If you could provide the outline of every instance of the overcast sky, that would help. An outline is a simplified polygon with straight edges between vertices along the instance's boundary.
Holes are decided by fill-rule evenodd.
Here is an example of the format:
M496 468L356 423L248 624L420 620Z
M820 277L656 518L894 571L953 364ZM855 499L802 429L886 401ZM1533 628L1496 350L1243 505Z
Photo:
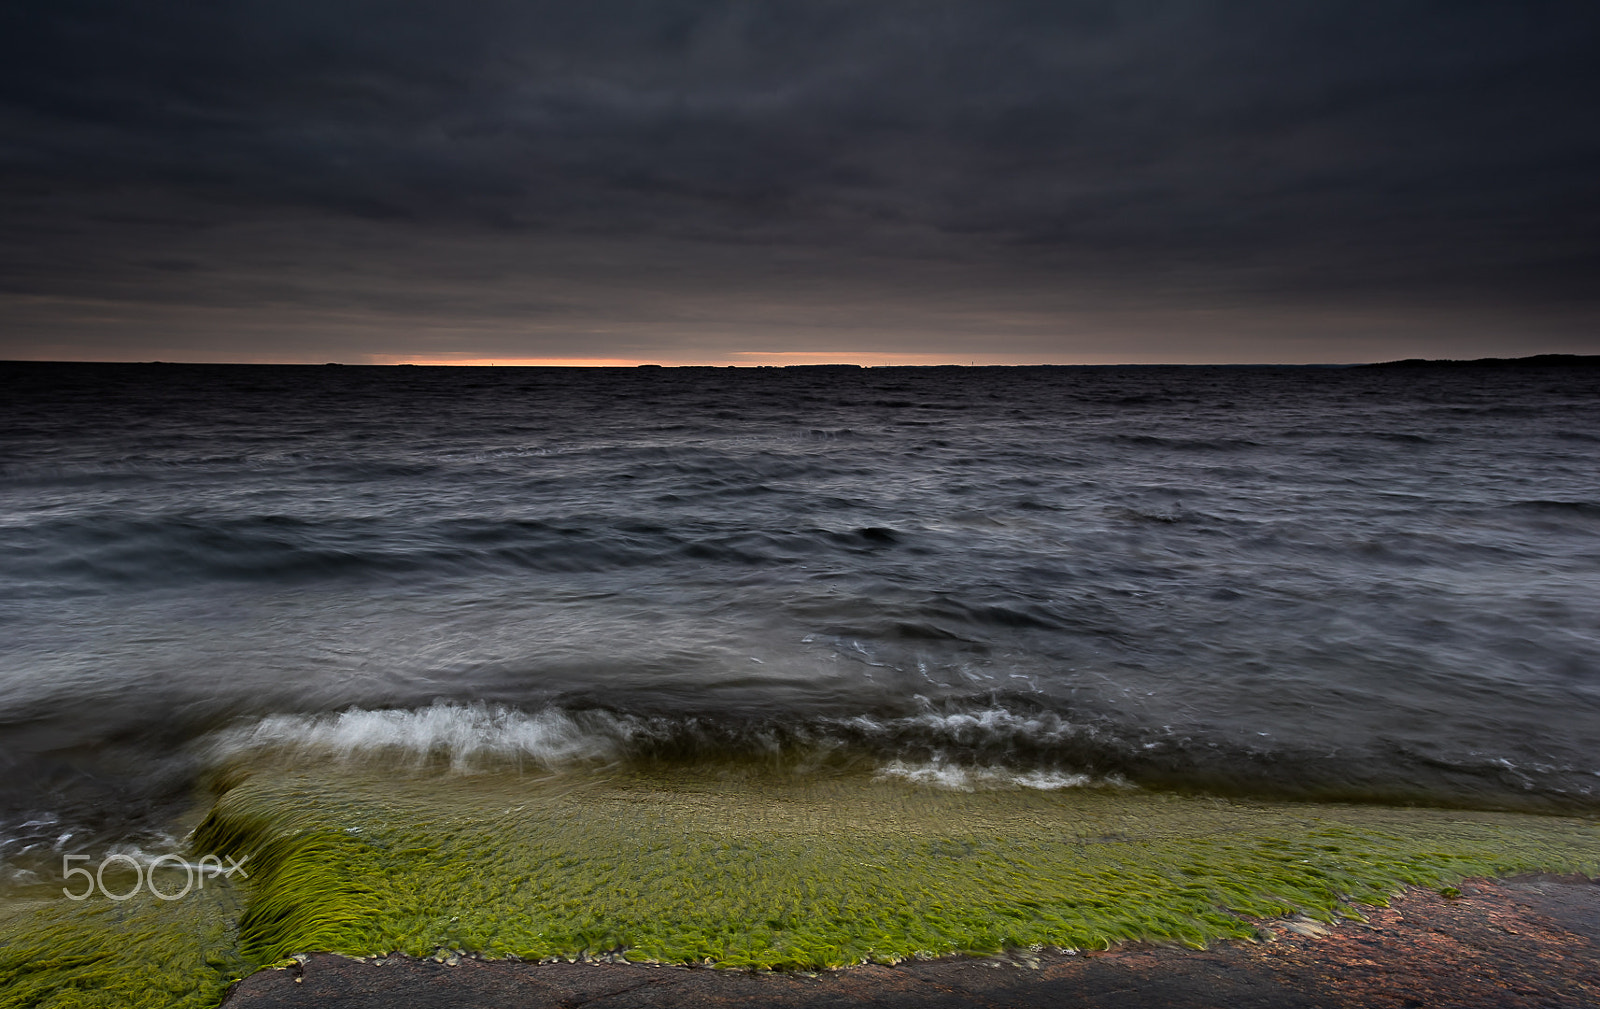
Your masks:
M274 361L959 362L1342 361L1600 351L1600 3L1580 2L1162 2L803 0L796 2L289 0L10 0L0 8L0 358Z

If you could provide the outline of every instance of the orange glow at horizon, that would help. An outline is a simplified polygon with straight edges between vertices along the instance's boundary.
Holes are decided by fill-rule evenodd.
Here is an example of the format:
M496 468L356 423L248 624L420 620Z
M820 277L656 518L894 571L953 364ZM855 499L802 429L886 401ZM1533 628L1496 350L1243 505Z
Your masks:
M366 363L378 365L398 365L484 367L496 366L513 367L632 367L642 363L657 363L636 359L608 358L530 358L508 357L432 357L421 355L366 355Z
M664 367L746 367L809 364L853 364L865 367L957 365L1005 365L1051 363L1032 358L996 355L969 355L879 352L821 351L743 351L730 353L727 357L706 359L538 357L458 357L419 355L365 355L364 363L379 365L486 367L635 367L655 364Z

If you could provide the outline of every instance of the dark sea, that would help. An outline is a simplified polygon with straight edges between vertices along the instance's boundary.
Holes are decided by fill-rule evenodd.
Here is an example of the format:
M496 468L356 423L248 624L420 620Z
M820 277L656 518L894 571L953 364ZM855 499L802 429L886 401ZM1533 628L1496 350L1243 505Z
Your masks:
M336 754L407 753L465 768L498 760L543 766L742 761L852 768L947 788L1132 788L1218 795L1600 813L1600 368L980 368L598 369L8 364L0 413L0 860L145 841L165 831L211 765L251 746L303 746Z

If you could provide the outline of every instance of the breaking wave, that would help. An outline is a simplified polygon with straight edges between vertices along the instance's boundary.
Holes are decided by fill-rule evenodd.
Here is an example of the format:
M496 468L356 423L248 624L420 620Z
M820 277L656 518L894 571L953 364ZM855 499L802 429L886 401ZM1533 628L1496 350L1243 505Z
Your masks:
M353 709L326 715L274 715L221 732L207 741L202 750L216 762L251 753L270 752L345 760L394 755L415 764L442 758L455 770L464 771L502 761L528 762L550 768L585 762L613 761L621 758L627 740L635 733L637 721L603 712L586 712L576 717L556 708L530 714L500 706L440 704L420 709Z
M853 765L863 760L881 765L880 774L913 782L965 788L998 786L1054 789L1090 783L1089 775L1056 767L1023 766L1065 741L1092 731L1051 713L1020 714L999 708L950 713L928 712L900 718L819 718L786 722L770 719L733 720L690 716L640 716L597 709L572 712L554 706L530 713L502 706L440 703L417 709L360 709L316 715L274 714L212 734L199 745L203 758L214 763L261 754L347 761L382 758L408 766L442 766L462 773L510 764L552 769L621 762L785 758L801 763L824 761ZM1004 767L1006 757L1019 767Z
M914 764L895 759L883 766L876 775L880 779L899 779L915 784L967 792L995 788L1017 788L1047 791L1084 787L1128 784L1117 779L1097 780L1086 774L1036 770L1019 771L997 766L965 767L940 760Z
M1592 807L1591 776L1574 766L1526 766L1477 753L1418 755L1387 749L1333 753L1300 744L1182 737L1099 720L1078 721L1054 711L977 705L963 710L924 710L905 715L804 716L662 715L552 706L529 712L506 706L439 702L422 708L351 709L325 714L273 714L212 733L195 745L201 763L217 766L257 757L372 764L375 760L398 771L465 773L534 768L554 772L627 766L638 770L730 763L807 773L842 771L921 786L962 790L1130 787L1293 800L1373 802L1558 811ZM1412 782L1401 788L1391 781L1395 765L1408 766ZM1519 802L1498 798L1520 785Z

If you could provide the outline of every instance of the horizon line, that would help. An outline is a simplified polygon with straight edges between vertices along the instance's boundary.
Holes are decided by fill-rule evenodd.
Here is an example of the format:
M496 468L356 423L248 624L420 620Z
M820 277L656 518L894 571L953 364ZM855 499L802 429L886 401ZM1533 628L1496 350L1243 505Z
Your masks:
M782 363L611 358L409 358L403 355L358 355L350 361L282 360L198 360L47 358L0 358L0 365L121 365L215 367L344 367L375 368L394 367L465 368L658 369L711 369L914 368L1095 368L1099 367L1344 368L1392 364L1504 364L1530 362L1571 363L1600 366L1600 355L1565 352L1548 352L1507 357L1442 358L1407 357L1360 361L1322 361L1300 362L1273 361L1093 360L1064 361L999 359L956 361L938 355L832 354L825 352L738 352L752 356L816 358L810 361ZM924 360L905 360L921 356Z
M80 365L124 365L210 367L238 366L242 367L467 368L554 368L587 370L672 369L709 370L771 370L829 368L963 368L1112 367L1337 368L1389 362L1396 360L1335 362L1131 360L1073 361L1014 361L864 362L831 358L807 363L687 362L652 360L567 358L442 360L436 359L385 361L357 360L340 361L294 360L172 360L137 358L116 359L12 358L0 360L0 365L35 364ZM1535 355L1545 357L1577 357L1582 355ZM1477 360L1508 360L1503 358L1482 358Z

